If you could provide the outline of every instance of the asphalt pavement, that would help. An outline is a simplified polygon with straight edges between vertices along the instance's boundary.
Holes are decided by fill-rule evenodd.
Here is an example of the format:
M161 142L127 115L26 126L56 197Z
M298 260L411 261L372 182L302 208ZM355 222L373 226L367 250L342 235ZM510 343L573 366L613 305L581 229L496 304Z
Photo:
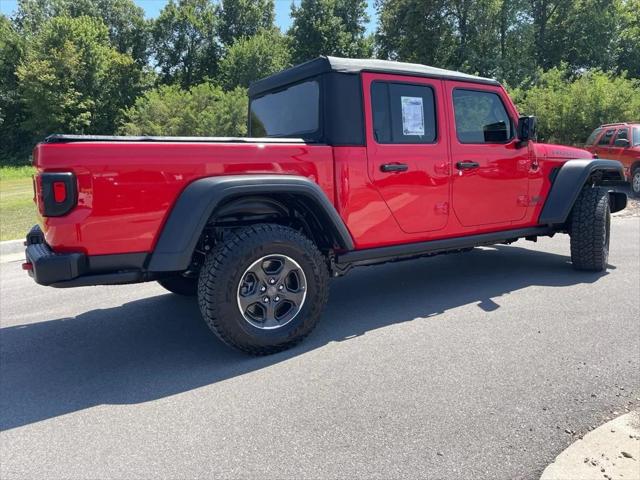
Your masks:
M171 295L155 284L58 290L35 285L14 261L0 267L0 479L116 478L403 478L535 479L566 446L597 425L640 404L640 217L614 218L609 270L602 275L574 271L569 263L568 236L480 249L471 252L357 269L333 282L329 304L316 331L299 347L276 355L253 359L224 346L207 330L194 300Z

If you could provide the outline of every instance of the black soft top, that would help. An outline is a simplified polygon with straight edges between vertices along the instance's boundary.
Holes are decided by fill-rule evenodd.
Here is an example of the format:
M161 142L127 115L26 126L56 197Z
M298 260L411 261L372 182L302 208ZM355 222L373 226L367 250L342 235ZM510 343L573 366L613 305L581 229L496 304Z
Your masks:
M495 85L500 85L496 80L467 74L455 71L418 64L372 59L354 59L326 56L322 56L270 76L251 84L249 88L249 96L254 97L267 92L307 78L330 72L350 74L358 74L362 72L372 72L389 73L434 78L440 78L452 80Z

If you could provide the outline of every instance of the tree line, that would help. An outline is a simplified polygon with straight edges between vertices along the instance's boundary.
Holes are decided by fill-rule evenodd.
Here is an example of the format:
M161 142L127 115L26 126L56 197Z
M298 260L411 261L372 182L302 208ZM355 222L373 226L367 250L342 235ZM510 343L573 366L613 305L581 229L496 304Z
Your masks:
M144 11L131 0L19 0L17 11L10 17L0 15L0 164L24 164L34 143L50 133L185 135L246 135L247 87L250 82L320 55L381 58L421 63L496 78L506 84L523 113L539 115L541 139L578 144L600 123L640 119L640 0L375 0L378 22L375 33L367 34L367 0L302 0L291 4L292 25L285 33L276 28L274 0L170 0L155 19L145 19Z

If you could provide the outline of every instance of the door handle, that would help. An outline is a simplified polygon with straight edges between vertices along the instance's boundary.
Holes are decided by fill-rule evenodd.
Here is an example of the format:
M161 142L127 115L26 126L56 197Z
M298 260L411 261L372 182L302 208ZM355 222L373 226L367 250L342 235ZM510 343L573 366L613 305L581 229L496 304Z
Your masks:
M461 161L456 163L456 166L459 170L470 169L478 168L480 166L478 162L470 161Z
M395 163L391 163L387 164L382 164L379 169L383 172L403 172L408 170L408 166L407 164Z

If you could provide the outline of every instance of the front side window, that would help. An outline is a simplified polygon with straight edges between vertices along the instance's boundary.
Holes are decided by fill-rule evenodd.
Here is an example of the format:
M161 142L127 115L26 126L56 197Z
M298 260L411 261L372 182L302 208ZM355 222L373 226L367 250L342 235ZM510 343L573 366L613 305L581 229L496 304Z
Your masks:
M598 143L598 145L605 146L610 144L611 140L612 137L615 131L615 129L610 129L605 131L605 132L600 139Z
M489 143L505 143L513 137L513 128L511 120L499 95L493 92L459 89L454 89L453 94L453 102L457 136L460 143L480 144Z
M299 136L308 137L319 131L319 113L320 107L318 82L314 80L291 86L283 90L261 96L251 101L250 110L250 131L252 137L294 137Z
M624 129L619 129L614 140L614 144L615 142L615 140L622 139L630 140L629 139L629 133L627 128L622 128Z
M597 137L602 130L602 128L600 127L594 130L589 136L586 141L586 145L589 146L594 144L596 140Z
M373 117L373 131L376 142L383 144L426 144L435 142L437 137L434 90L429 86L375 81L371 86L371 98Z

